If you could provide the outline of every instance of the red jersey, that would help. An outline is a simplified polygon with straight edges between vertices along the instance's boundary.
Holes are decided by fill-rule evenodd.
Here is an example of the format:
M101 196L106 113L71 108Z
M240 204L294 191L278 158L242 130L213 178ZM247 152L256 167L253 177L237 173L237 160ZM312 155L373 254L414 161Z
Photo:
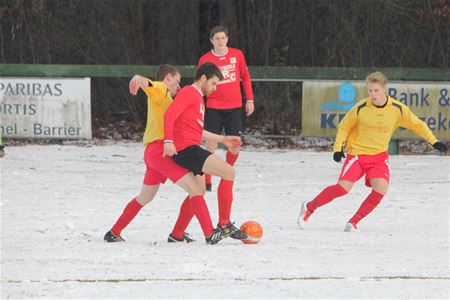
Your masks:
M192 84L181 89L178 93L175 99L164 114L164 129L165 135L164 139L173 141L177 151L180 151L192 145L200 145L202 141L203 127L205 109L204 106L203 94Z
M253 101L253 94L250 75L248 71L244 55L239 49L232 48L228 48L227 52L222 55L218 55L212 50L203 55L199 60L198 65L208 62L214 63L222 72L224 79L217 86L217 90L208 96L206 105L208 108L221 109L229 109L242 107L242 98L240 86L240 80L242 79L247 101Z

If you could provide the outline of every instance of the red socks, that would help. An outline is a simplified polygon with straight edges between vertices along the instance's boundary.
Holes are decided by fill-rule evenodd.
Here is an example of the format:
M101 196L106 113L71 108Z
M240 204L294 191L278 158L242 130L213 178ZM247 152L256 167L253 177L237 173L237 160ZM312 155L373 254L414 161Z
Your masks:
M313 212L318 208L330 202L334 199L344 195L348 193L341 185L337 184L327 187L320 193L311 201L307 203L307 207L311 212L312 213Z
M180 210L179 215L172 232L172 236L176 238L181 239L187 227L191 221L194 215L194 212L192 208L191 201L189 195L184 199L184 200L180 208Z
M234 181L222 179L221 180L218 187L218 197L219 225L221 226L230 223L230 219L232 203L233 199L233 192L232 192Z
M384 196L376 191L372 190L372 191L368 196L363 202L360 207L356 213L349 221L349 223L356 225L359 221L365 217L376 208Z
M231 166L235 166L234 165L238 158L239 154L239 152L236 154L231 153L233 152L227 151L226 154L226 162L230 164Z
M204 199L202 195L197 195L190 198L190 202L193 210L199 222L205 236L205 237L209 237L214 229L209 212L208 208Z
M210 174L206 174L205 172L205 184L211 184L212 183L211 179L211 175Z
M141 209L143 206L137 202L136 198L133 198L127 205L118 219L114 225L111 230L112 232L115 236L120 236L121 232L134 218Z

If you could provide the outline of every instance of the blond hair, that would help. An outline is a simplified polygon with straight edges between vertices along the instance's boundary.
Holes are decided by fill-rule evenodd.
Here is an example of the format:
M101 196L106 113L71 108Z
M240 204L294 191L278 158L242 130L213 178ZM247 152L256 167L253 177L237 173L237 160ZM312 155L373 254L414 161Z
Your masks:
M382 73L378 71L373 73L372 73L367 76L365 82L367 83L365 84L372 83L377 83L383 86L384 86L387 84L387 80L386 76Z

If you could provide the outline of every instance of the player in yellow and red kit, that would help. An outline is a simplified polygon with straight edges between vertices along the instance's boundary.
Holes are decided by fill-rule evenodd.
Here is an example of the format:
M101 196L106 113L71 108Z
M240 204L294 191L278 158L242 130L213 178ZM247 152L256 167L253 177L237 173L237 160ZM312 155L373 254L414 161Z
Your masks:
M338 163L345 156L343 150L345 145L347 152L347 157L343 165L337 184L327 187L311 201L303 203L298 220L300 227L304 227L305 223L316 209L349 192L355 182L365 175L365 185L371 187L372 191L362 203L359 209L346 225L344 231L356 231L358 222L375 209L387 192L390 176L388 164L388 148L390 140L395 130L399 127L408 128L423 138L436 149L441 152L446 152L447 148L444 144L438 141L426 124L410 111L406 105L386 95L387 78L382 73L376 72L367 76L366 81L369 97L360 101L347 113L338 126L338 130L333 150L333 159Z
M217 86L217 90L207 97L204 128L208 131L217 134L221 134L223 128L225 131L225 135L237 136L242 134L243 127L242 120L242 98L240 86L241 78L244 89L246 98L245 110L246 116L250 116L254 112L253 93L250 74L249 74L245 58L241 50L234 48L227 47L228 39L228 29L223 26L216 26L210 30L210 40L213 46L212 50L207 52L199 59L198 66L206 62L210 62L219 67L224 78ZM233 148L229 147L226 156L226 161L233 167L238 157L239 148ZM217 147L217 143L213 141L206 141L206 148L213 154ZM211 176L206 173L205 178L207 191L211 191Z

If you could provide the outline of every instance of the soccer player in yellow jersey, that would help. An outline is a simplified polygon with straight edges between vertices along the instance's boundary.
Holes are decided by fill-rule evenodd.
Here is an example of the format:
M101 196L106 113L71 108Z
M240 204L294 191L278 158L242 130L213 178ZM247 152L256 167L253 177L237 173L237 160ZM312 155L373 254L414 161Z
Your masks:
M148 105L147 122L143 140L146 147L144 155L146 170L142 188L140 194L129 202L116 222L104 236L104 240L108 242L122 242L121 232L135 217L141 208L153 200L159 188L160 184L165 182L168 178L183 189L189 194L182 203L179 217L172 232L169 236L168 242L193 242L192 238L184 231L194 215L198 218L208 244L214 244L226 237L222 230L213 228L209 212L203 196L204 192L204 183L195 177L193 173L175 163L172 158L163 155L164 133L164 114L172 102L172 97L176 95L180 88L180 74L174 66L168 65L163 65L158 69L155 82L136 74L131 80L129 88L132 95L136 95L140 88L148 95ZM224 137L212 134L211 137L228 146L237 146L241 143L240 138L232 137Z
M316 209L349 192L355 182L365 175L365 185L371 187L372 191L362 203L355 215L346 224L345 231L357 231L357 223L374 210L387 192L389 183L388 150L389 142L395 130L399 127L408 128L423 138L436 149L441 152L446 152L447 148L444 144L438 141L426 124L410 111L406 105L386 95L387 80L384 74L377 72L367 75L366 81L369 97L360 101L347 113L338 126L338 130L333 150L333 159L339 163L344 156L344 146L347 151L347 157L343 165L337 184L326 187L311 202L304 202L301 208L298 220L301 229Z

